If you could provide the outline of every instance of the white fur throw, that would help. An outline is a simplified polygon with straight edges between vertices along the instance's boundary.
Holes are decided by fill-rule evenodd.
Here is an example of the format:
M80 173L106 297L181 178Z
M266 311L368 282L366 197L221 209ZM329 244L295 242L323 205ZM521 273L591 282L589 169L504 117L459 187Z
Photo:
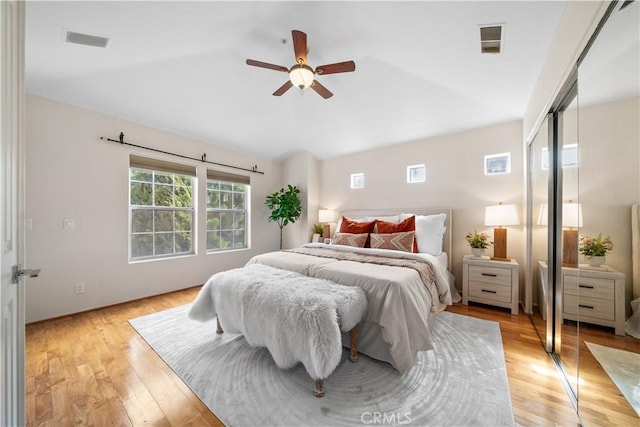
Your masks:
M267 347L277 366L286 369L301 361L312 379L323 379L328 377L340 362L342 350L340 329L348 331L358 324L366 311L367 303L363 290L357 287L343 286L327 280L308 277L297 273L259 264L253 264L241 268L214 274L201 289L189 311L189 317L196 320L205 321L213 319L216 315L225 333L242 333L250 345Z

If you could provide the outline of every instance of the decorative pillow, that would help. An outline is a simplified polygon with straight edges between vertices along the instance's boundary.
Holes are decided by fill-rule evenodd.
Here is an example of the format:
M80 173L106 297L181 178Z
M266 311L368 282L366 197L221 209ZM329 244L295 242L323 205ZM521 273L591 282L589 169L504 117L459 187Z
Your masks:
M348 218L343 216L338 232L343 233L353 233L357 234L362 233L371 233L375 225L375 221L366 222L362 222Z
M381 234L396 233L403 232L416 231L415 218L416 220L415 214L397 223L388 222L384 221L376 220L377 232ZM419 253L417 241L413 243L412 252Z
M445 226L446 214L442 213L443 214L429 215L417 215L415 220L416 230L415 228L417 245L421 253L427 253L436 256L442 255L443 239L445 231Z
M385 249L398 250L407 252L411 252L414 245L415 233L414 231L410 231L406 232L402 232L382 234L372 233L370 235L370 244L372 248Z
M369 236L369 233L346 233L336 232L334 235L331 243L338 245L344 245L363 248Z

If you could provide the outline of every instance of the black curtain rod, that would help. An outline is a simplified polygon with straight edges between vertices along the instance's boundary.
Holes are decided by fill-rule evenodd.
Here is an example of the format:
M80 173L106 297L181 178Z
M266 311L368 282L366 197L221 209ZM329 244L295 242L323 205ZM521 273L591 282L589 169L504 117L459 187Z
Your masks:
M254 165L251 169L209 161L205 158L208 158L205 152L199 159L158 149L144 146L127 142L124 141L124 134L122 131L119 136L119 140L104 137L100 137L101 140L109 141L118 143L122 145L126 145L135 147L160 153L174 156L182 158L201 162L224 167L260 174L264 175L264 172L258 170L258 166Z

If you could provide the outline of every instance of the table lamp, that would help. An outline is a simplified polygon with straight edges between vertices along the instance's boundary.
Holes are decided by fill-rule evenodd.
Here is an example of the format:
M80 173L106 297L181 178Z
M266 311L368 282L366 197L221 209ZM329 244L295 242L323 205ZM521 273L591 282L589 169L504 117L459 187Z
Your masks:
M320 209L318 213L318 219L320 223L324 223L323 226L323 238L331 238L330 227L330 223L334 222L336 218L336 211L329 209Z
M566 267L578 267L578 243L579 241L578 230L573 228L578 228L583 227L581 203L573 203L571 200L567 203L562 203L562 223L563 231L562 246L563 250L562 261L562 265ZM538 225L548 226L548 204L543 202L538 219ZM568 227L568 229L563 228Z
M494 254L491 260L508 261L512 260L507 255L507 229L502 226L519 225L519 218L517 208L515 204L504 205L501 201L498 205L487 206L485 209L485 220L484 222L486 226L494 226L494 240Z

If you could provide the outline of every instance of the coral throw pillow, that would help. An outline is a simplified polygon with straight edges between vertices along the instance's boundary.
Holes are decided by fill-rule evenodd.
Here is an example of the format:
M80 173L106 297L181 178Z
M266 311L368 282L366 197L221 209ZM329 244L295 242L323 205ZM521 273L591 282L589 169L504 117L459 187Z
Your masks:
M407 232L415 232L415 219L415 215L409 217L402 221L398 223L393 223L384 221L376 220L377 230L379 234L385 234ZM409 252L419 253L418 249L417 242L414 241L412 248ZM415 233L414 234L414 240L415 238ZM373 243L371 245L373 248Z
M403 232L382 234L370 233L370 243L372 248L398 250L407 252L411 252L414 245L415 233L416 232L411 231L407 232Z
M342 233L353 233L357 234L362 233L371 233L373 230L376 223L375 221L367 222L359 222L348 218L343 216L339 232Z
M369 236L369 233L361 233L357 234L351 233L342 233L338 232L334 234L333 241L330 243L338 245L344 245L363 248Z

